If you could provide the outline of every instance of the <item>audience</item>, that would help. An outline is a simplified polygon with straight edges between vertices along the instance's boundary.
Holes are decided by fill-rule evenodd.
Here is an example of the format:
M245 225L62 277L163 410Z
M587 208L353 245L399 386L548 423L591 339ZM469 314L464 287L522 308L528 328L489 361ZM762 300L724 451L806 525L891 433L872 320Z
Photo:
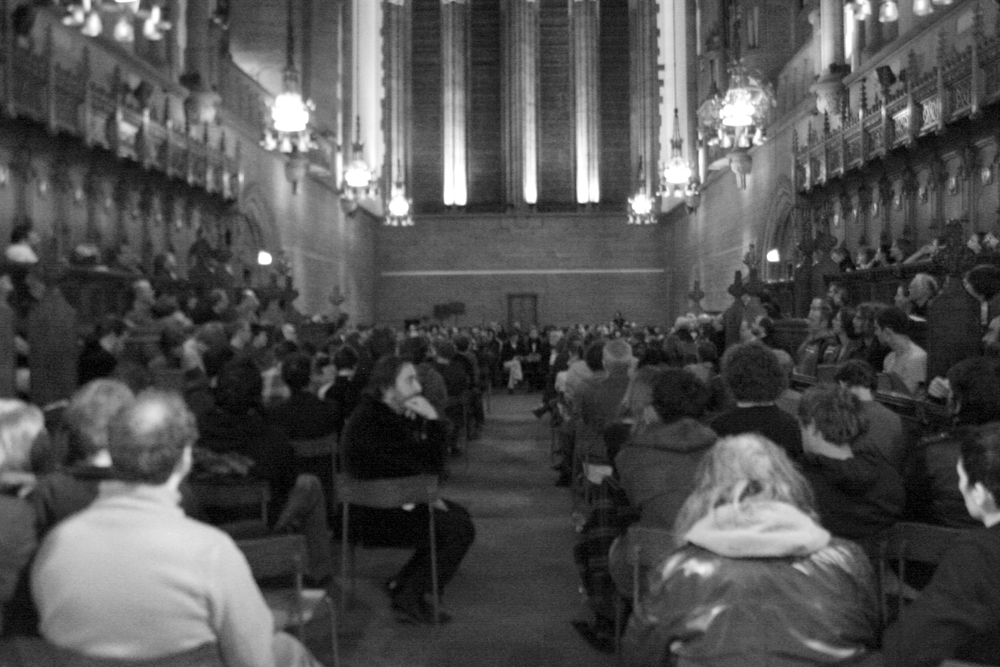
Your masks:
M32 591L39 613L41 635L56 648L91 659L146 660L182 656L192 661L216 659L227 665L286 665L319 664L289 635L274 633L274 620L241 552L229 536L217 529L185 517L179 506L179 485L191 468L193 446L198 436L194 418L179 396L150 390L112 417L109 428L109 448L118 479L102 483L98 497L90 506L56 526L41 545L32 570Z
M856 451L871 451L879 454L897 471L902 472L905 441L905 436L900 416L876 400L874 395L877 388L877 377L873 368L866 361L852 360L841 365L836 374L834 380L855 395L860 402L862 414L868 424L867 430L860 435L851 447Z
M30 473L30 461L33 447L38 439L46 437L43 412L37 407L18 400L0 399L0 535L0 612L0 636L36 634L28 586L28 565L36 547L35 517L30 503L25 500L35 480Z
M963 429L1000 420L1000 360L989 358L971 358L962 361L949 369L946 386L948 391L947 402L952 423L952 428L922 438L910 451L905 464L904 474L908 491L908 515L915 520L958 528L975 526L977 522L968 516L964 500L958 489L957 465Z
M610 466L611 462L604 441L604 429L617 418L621 403L629 384L629 375L634 363L631 347L625 340L619 338L607 342L603 348L602 363L605 375L585 385L574 403L576 419L576 438L575 447L582 448L584 461L593 465Z
M719 436L734 435L744 433L758 433L784 448L791 458L797 460L802 454L801 434L797 420L791 415L781 410L775 403L786 387L787 377L773 351L758 342L744 345L736 345L727 350L722 361L722 375L725 383L736 403L735 407L717 416L711 421L710 426Z
M918 273L912 279L909 285L908 295L912 306L909 313L911 317L926 320L929 303L936 297L939 291L939 287L936 279L928 273Z
M900 387L911 394L916 393L926 381L927 353L911 340L912 322L902 311L894 307L885 307L877 313L875 319L875 332L877 337L890 351L884 360L882 371L899 381Z
M858 664L863 656L876 647L879 631L879 611L874 578L869 560L857 545L830 535L819 523L808 483L781 448L754 434L721 439L703 459L696 474L693 493L687 498L675 522L674 534L679 551L665 555L644 582L640 607L635 609L624 637L625 664L636 667L660 667L677 660L690 665L811 664Z
M929 583L912 604L903 608L898 621L888 628L884 636L883 655L886 667L937 667L944 659L954 658L980 664L1000 664L1000 544L1000 508L997 501L1000 496L1000 425L996 422L964 431L960 438L960 455L956 466L957 486L970 517L986 529L971 530L946 552Z
M437 475L443 470L442 450L446 429L435 407L422 394L416 370L412 363L400 357L386 356L379 360L372 372L368 387L357 408L346 424L342 440L343 465L347 473L358 479L388 479L428 473ZM427 530L427 506L386 509L358 506L351 508L351 539L359 539L363 542L416 549L414 554L388 585L392 598L392 607L399 621L411 623L434 623L434 611L424 599L431 592L430 547ZM434 508L439 591L443 589L454 575L475 537L475 529L467 510L453 501L443 500ZM450 618L442 611L438 619L442 623Z
M860 400L846 388L831 384L814 387L805 392L798 408L805 454L802 461L802 469L815 494L816 505L823 526L835 536L855 541L873 556L878 554L878 538L899 519L904 509L903 482L898 472L879 453L855 449L854 444L869 426L863 413Z

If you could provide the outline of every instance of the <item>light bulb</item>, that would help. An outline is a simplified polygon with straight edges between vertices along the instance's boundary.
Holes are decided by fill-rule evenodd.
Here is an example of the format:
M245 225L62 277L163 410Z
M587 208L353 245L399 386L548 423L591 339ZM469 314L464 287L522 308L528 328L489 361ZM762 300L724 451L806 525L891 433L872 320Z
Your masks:
M124 14L115 25L113 32L114 39L119 42L126 43L130 43L134 41L134 27L131 20Z
M781 261L779 250L776 248L772 248L766 255L766 261L770 263L777 263Z
M397 191L397 192L389 202L388 207L390 215L396 218L404 218L409 214L410 208L409 202L402 192Z
M98 12L92 9L87 15L82 28L81 29L81 33L89 37L94 37L98 36L102 33L103 27L102 21Z
M895 0L883 0L883 1L879 9L878 21L882 23L888 23L897 21L899 16L897 4Z
M299 93L291 91L285 91L277 96L273 104L271 113L275 130L280 132L295 133L304 131L309 123L310 116L309 109Z
M933 13L933 6L930 0L914 0L912 10L914 15L921 17L926 16Z
M641 191L629 200L632 212L638 216L644 216L649 214L652 210L652 202L645 192Z
M933 4L937 5L946 6L953 4L954 0L933 0Z
M359 158L355 158L348 166L344 174L344 181L348 187L353 188L362 189L368 187L373 177L372 173L365 162Z
M871 16L872 10L870 0L858 0L855 4L855 8L854 12L856 20L864 20Z
M674 156L668 163L664 171L664 177L667 183L672 184L685 184L690 180L691 170L686 161L680 156Z
M257 257L258 265L263 266L268 266L272 264L273 259L271 254L265 250L260 250Z

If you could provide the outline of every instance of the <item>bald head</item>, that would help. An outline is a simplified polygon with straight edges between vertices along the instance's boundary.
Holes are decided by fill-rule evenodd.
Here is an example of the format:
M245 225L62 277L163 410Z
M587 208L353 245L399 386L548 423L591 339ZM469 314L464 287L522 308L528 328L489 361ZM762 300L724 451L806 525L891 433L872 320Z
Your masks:
M109 449L115 469L123 479L135 482L156 485L165 483L181 463L185 448L192 446L198 437L195 419L179 394L157 390L148 390L139 394L134 401L115 415L109 425Z

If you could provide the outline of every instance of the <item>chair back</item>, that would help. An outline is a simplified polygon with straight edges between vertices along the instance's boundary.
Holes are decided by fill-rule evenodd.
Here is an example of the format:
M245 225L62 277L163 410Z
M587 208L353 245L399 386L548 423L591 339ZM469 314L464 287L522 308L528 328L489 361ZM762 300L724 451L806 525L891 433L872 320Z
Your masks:
M638 615L643 585L650 571L662 563L676 548L672 531L633 524L627 531L628 544L632 552L633 580L633 611Z
M881 584L881 603L884 622L888 623L895 617L905 598L906 568L908 562L916 562L936 565L952 545L966 533L968 529L959 529L913 522L899 522L890 529L880 544L879 573ZM890 600L894 596L898 604L895 609L890 609ZM895 573L891 570L894 563Z
M339 502L377 508L397 508L410 503L431 503L438 499L439 492L438 476L428 474L394 478L384 478L367 480L360 480L345 474L338 474L336 485Z
M153 371L153 386L160 390L183 392L185 381L185 373L184 369L164 368Z
M13 667L226 667L217 644L207 644L175 654L149 659L96 658L77 653L51 644L40 638L19 637L8 640L0 650L0 664Z
M301 576L307 557L307 549L305 537L300 534L282 534L252 539L238 540L237 544L247 560L255 579L260 580L292 575L297 578Z
M836 374L840 367L840 364L819 364L816 369L816 379L818 383L834 383Z
M304 459L320 457L334 457L338 450L338 435L334 433L329 435L311 439L292 440L291 444L295 453L296 458Z
M237 517L243 511L248 514L252 514L266 524L268 520L268 509L270 501L270 491L267 481L251 479L238 479L234 480L190 481L189 485L196 503L211 517L216 512L228 517Z

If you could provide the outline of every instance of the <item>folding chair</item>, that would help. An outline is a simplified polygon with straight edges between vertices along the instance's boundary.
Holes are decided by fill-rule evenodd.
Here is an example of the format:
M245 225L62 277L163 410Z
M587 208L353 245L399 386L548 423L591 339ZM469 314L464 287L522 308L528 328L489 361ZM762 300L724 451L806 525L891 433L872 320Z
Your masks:
M214 523L231 534L238 535L262 534L267 531L270 499L270 491L267 481L244 478L231 480L189 481L188 484L196 503Z
M650 572L659 565L676 549L673 532L668 530L641 526L635 523L627 530L627 536L632 558L632 606L633 614L637 615L641 614L641 601L642 587Z
M334 666L339 665L339 648L336 606L326 589L308 589L303 587L303 570L307 555L306 539L301 535L285 534L238 541L237 545L243 552L258 583L291 576L293 580L293 585L274 588L262 586L262 592L275 620L275 630L282 630L295 625L299 640L305 642L305 625L314 618L320 605L325 605L330 615L331 642Z
M296 459L300 466L300 472L308 472L316 475L322 481L327 497L329 511L328 516L332 517L337 503L335 495L336 488L334 482L337 473L339 452L338 445L339 438L337 432L329 435L312 439L292 440L291 443Z
M348 596L353 596L353 586L356 542L350 540L349 524L350 520L350 506L354 505L386 509L399 508L405 505L426 503L428 510L428 531L430 543L431 574L435 625L437 625L440 612L440 602L436 553L436 535L433 505L439 498L439 484L437 475L419 475L406 477L359 480L344 474L338 474L336 483L339 500L342 504L342 553L341 557L342 605L346 610Z
M966 533L966 530L912 522L899 522L890 529L880 546L879 570L881 598L881 609L883 622L887 624L897 616L904 603L914 600L918 593L906 585L906 567L908 562L916 562L936 565L951 545ZM897 604L890 610L890 597L895 597ZM893 575L890 565L894 561L896 565L896 571Z
M458 396L450 397L446 400L444 407L445 413L453 423L456 430L455 439L455 447L461 452L467 454L467 450L470 440L470 434L469 427L470 415L469 405L471 393L467 390Z

